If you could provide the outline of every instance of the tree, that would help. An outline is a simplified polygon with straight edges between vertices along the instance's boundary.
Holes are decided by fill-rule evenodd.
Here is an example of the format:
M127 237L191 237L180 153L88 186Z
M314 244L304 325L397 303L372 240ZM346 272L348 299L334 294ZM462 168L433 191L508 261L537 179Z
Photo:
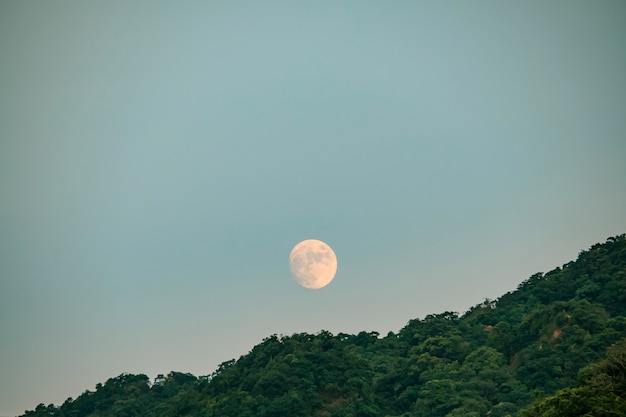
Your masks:
M567 417L590 416L626 416L626 338L608 349L605 358L581 371L580 385L575 388L567 388L560 390L554 395L546 398L535 403L521 414L525 417Z

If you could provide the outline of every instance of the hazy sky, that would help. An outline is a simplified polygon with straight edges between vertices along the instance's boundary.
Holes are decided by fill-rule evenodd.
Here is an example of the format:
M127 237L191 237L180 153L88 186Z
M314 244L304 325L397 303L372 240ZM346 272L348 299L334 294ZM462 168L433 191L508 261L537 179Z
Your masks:
M449 310L462 312L486 298L497 298L537 271L547 271L577 257L578 252L626 229L626 1L427 2L407 1L207 1L161 2L89 1L38 2L0 1L0 415L15 415L42 403L59 403L123 372L157 374L174 370L209 375L219 363L243 355L268 335L301 332L397 331L411 319ZM334 282L319 291L300 288L289 275L288 256L295 243L308 238L322 239L334 248L340 264Z

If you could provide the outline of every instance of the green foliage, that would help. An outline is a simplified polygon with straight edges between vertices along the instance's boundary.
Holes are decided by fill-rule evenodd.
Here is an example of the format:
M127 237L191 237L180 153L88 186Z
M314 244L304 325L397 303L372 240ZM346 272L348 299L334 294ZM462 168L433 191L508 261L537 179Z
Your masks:
M580 375L580 383L579 387L561 389L551 396L538 401L521 413L523 417L567 417L590 416L626 416L626 338L608 348L605 358L581 370Z
M326 417L517 416L533 417L592 416L625 416L626 380L626 238L623 234L580 253L577 260L545 274L538 273L495 301L485 300L461 316L451 311L412 320L396 334L391 332L383 338L376 332L334 335L324 330L316 334L271 335L239 359L222 363L212 375L201 377L175 372L159 376L152 382L144 375L122 374L58 406L41 404L23 415L30 417L119 417L228 416L251 417L298 416Z

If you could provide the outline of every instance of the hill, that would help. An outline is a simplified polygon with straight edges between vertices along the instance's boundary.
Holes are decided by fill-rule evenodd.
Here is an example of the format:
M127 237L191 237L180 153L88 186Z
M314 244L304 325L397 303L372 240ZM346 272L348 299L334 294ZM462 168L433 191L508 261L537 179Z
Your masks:
M487 416L491 417L523 415L530 416L570 416L585 410L593 415L625 415L624 369L626 353L626 235L619 235L580 253L577 259L547 273L535 274L497 300L485 300L464 313L446 312L412 320L396 333L391 332L383 337L375 332L333 335L327 331L268 337L239 359L223 362L213 374L199 377L174 371L152 381L145 375L122 374L58 406L41 404L34 410L25 412L24 417L54 416L67 417L197 416L201 417L234 416L242 417L303 416L329 417L404 416ZM607 401L604 411L594 414L594 410ZM584 404L579 408L567 408L567 404Z

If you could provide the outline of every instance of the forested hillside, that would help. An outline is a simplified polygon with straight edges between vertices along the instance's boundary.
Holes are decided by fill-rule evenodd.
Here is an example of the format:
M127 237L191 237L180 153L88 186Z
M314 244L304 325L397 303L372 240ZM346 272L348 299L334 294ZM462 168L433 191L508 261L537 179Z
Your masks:
M409 416L416 417L457 416L570 416L587 415L626 416L626 298L626 236L619 235L580 253L577 260L547 273L534 275L495 301L485 300L462 315L446 312L412 320L397 332L382 336L375 332L337 335L324 331L315 334L271 335L239 359L222 363L213 374L200 377L174 372L151 381L146 375L122 374L58 406L42 404L23 416L120 417L143 416L238 416L311 416L322 417Z

